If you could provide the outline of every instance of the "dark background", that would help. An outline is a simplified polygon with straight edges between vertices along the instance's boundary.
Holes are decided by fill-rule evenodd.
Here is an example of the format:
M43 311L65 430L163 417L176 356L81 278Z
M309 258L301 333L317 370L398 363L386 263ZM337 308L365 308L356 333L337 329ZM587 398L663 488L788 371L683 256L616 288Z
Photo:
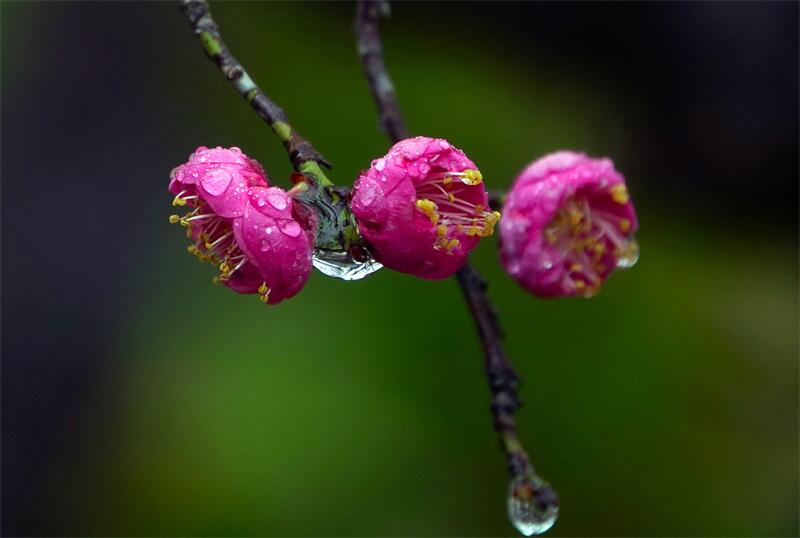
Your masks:
M426 282L385 270L356 284L332 280L315 272L301 295L273 309L208 284L213 271L186 255L182 233L169 225L168 172L199 145L236 145L263 162L274 183L286 185L290 169L280 144L208 63L173 3L2 3L2 533L10 535L511 535L504 508L505 475L490 423L478 342L454 281ZM384 25L387 60L410 128L416 133L446 137L478 163L490 188L505 188L529 161L554 149L571 148L612 157L629 183L641 219L639 266L611 278L602 294L591 300L540 301L525 294L498 268L494 240L485 240L473 258L490 280L507 334L507 347L525 380L519 428L539 470L560 492L563 512L551 535L798 535L798 234L798 3L402 3ZM288 112L291 122L335 164L333 179L344 184L387 149L356 59L351 31L352 3L269 3L214 4L214 13L230 46L258 83Z

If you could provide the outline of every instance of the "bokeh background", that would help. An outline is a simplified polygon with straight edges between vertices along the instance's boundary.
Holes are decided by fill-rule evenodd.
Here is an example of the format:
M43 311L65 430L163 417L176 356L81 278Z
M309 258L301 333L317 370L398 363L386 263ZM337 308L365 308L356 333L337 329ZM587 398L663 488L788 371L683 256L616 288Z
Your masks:
M354 284L314 275L300 296L274 308L209 284L213 270L187 255L181 230L169 225L168 172L198 145L236 145L262 161L276 183L287 185L290 167L279 143L207 61L173 3L2 3L2 532L8 535L515 535L505 516L505 469L491 425L478 341L455 281L427 282L385 270ZM520 431L541 474L552 482L562 498L561 518L550 535L788 536L798 534L798 3L503 4L403 3L383 25L387 58L409 126L414 132L446 137L477 161L491 188L505 188L528 161L558 148L573 148L611 157L626 175L640 215L642 257L635 269L614 276L593 300L542 301L525 294L498 268L495 241L484 240L473 259L489 280L507 334L506 345L524 380ZM268 3L214 4L214 12L233 51L306 136L335 164L334 179L345 184L387 148L357 61L351 33L352 3Z

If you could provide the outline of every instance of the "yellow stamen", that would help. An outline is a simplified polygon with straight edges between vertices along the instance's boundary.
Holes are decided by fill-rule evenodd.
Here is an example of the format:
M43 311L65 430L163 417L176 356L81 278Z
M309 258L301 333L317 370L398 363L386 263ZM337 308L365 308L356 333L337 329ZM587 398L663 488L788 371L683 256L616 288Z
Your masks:
M626 188L624 184L616 184L609 189L612 199L616 203L624 205L629 201L629 196Z
M437 224L439 220L439 215L437 211L438 207L434 202L428 199L418 199L415 206L428 216L432 223Z
M268 303L270 295L270 289L264 281L261 286L258 288L258 292L260 295L260 300L265 303Z
M475 169L474 170L470 169L471 170L465 170L462 172L461 181L468 185L476 185L480 184L483 180L482 174L479 170Z
M169 216L169 221L171 224L175 224L181 221L181 219L179 215L174 214Z

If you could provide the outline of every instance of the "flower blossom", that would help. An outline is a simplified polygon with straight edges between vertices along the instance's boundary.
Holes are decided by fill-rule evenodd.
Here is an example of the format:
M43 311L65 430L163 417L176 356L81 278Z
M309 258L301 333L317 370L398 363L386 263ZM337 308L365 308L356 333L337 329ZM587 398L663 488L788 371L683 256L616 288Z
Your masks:
M636 215L623 177L614 167L610 158L594 159L580 153L561 151L543 157L529 165L517 178L503 207L504 218L500 224L500 249L501 261L506 270L520 285L540 297L570 296L575 295L589 297L595 294L614 269L631 267L638 260L638 246L633 235L638 227Z
M177 167L171 173L169 189L174 196L173 205L186 207L189 211L184 216L170 215L170 223L178 223L187 228L187 237L193 242L187 249L199 259L218 266L220 273L213 279L239 293L260 295L262 302L275 304L298 293L306 282L311 270L311 258L316 228L313 216L279 187L269 187L266 174L259 163L243 154L239 148L208 148L200 146L190 157L188 162Z
M477 244L480 238L492 235L501 214L490 209L481 173L472 161L461 151L445 140L419 136L403 140L395 144L384 157L374 160L368 170L362 172L355 184L351 204L360 232L371 246L376 259L386 267L427 279L440 279L450 276L463 266L469 253Z

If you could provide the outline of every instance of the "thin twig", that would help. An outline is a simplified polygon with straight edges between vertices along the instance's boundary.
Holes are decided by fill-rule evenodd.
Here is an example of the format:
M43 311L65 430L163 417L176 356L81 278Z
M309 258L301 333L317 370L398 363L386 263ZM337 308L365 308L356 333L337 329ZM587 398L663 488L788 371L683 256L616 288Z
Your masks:
M383 56L383 49L378 26L379 16L389 14L389 4L386 0L358 2L354 28L357 40L357 48L368 84L379 111L381 127L391 140L395 142L408 137L408 133L398 105L397 99L393 84L385 67Z
M222 38L220 31L210 12L207 0L180 0L180 8L207 55L215 64L221 73L269 126L282 142L295 169L312 180L310 187L305 180L297 184L293 197L313 208L318 214L315 245L315 255L322 259L333 255L338 263L365 262L371 259L368 248L357 232L357 226L347 203L349 188L335 186L328 178L320 165L331 168L331 164L306 140L291 127L284 111L275 103L254 82L240 62L235 59Z
M502 447L505 453L508 472L512 479L526 480L537 509L544 511L558 505L558 499L551 487L536 476L528 455L517 435L516 425L513 414L521 405L518 395L519 378L502 347L502 336L496 313L487 294L486 282L472 265L468 263L457 274L457 278L477 328L484 352L485 368L491 394L491 411L495 429L499 434ZM393 143L408 136L402 119L391 79L385 67L379 30L379 16L388 12L383 0L360 0L358 6L354 27L357 38L359 55L381 119L381 124Z
M331 165L313 146L291 127L284 111L267 96L255 83L239 61L233 56L222 38L218 27L211 15L207 0L180 0L181 10L190 25L193 32L199 40L206 54L216 65L223 76L252 107L255 112L265 121L282 142L295 169L304 173L311 173L317 181L323 184L331 184L318 165L322 165L330 169Z

